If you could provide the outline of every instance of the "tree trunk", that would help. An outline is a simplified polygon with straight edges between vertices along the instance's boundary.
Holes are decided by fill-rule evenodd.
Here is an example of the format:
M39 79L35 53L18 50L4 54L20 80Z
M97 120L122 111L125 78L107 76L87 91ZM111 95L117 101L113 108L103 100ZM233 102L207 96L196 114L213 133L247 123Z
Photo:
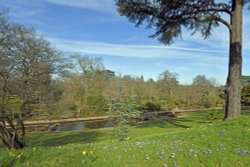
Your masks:
M227 80L226 95L226 107L225 118L223 119L230 119L235 118L240 116L241 112L241 95L242 65L242 0L233 0L232 9L231 19L230 40L229 71Z
M20 136L18 135L16 130L11 129L11 126L9 130L6 126L0 125L0 137L3 143L4 143L7 148L12 149L21 149L25 147L25 141L24 141L18 137Z

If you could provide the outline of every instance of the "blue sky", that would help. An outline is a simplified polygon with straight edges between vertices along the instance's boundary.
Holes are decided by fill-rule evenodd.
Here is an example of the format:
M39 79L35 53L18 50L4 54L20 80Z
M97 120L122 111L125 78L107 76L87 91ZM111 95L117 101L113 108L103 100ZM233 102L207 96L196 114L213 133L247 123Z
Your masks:
M195 76L201 74L205 75L209 78L215 78L221 84L225 84L228 68L228 32L226 28L222 26L214 30L213 36L206 40L203 40L200 34L190 35L190 32L184 31L182 40L177 39L173 45L169 46L164 46L155 39L148 38L149 35L153 34L153 30L146 30L144 26L138 28L117 13L113 0L0 0L0 9L6 8L10 9L9 15L12 20L36 29L38 33L51 42L53 46L59 50L63 51L66 55L74 53L96 57L101 57L106 68L124 75L127 74L138 76L143 75L145 79L150 78L157 79L157 76L165 70L168 70L179 74L179 81L183 84L189 84ZM250 11L244 11L243 40L243 75L250 75L250 34L246 27L250 27Z

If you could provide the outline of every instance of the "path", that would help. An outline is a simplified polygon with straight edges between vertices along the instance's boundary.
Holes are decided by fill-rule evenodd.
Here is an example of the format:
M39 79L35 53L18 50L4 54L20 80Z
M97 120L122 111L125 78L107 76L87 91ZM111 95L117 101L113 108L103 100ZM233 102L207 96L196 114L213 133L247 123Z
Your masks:
M91 121L102 120L110 118L115 117L114 115L108 115L104 116L98 116L92 117L76 118L59 119L55 120L44 120L30 121L26 121L23 123L27 126L32 125L38 125L45 124L50 125L48 124L65 123L79 122L84 121ZM175 110L174 112L178 113L183 112L199 111L210 110L208 109L190 109L186 110ZM173 113L169 111L157 111L155 112L149 112L152 113L161 113L159 114L168 113ZM222 109L220 108L215 108L218 109Z
M26 121L23 123L27 126L28 125L34 125L49 124L64 123L78 122L85 121L91 121L102 120L114 117L114 115L109 115L105 116L98 116L92 117L76 118L69 118L65 119L49 120L44 120L30 121Z

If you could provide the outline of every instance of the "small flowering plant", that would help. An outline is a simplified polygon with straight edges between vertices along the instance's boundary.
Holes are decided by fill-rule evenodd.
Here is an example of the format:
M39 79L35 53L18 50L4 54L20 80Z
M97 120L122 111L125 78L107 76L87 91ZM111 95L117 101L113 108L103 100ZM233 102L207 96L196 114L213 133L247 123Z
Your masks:
M127 137L124 138L125 141L127 141L131 139L128 135Z
M82 153L83 158L82 163L86 164L90 164L97 160L97 156L95 155L94 151L90 150L91 151L86 150L82 150L81 155Z
M84 149L82 152L83 155L86 155L87 153Z

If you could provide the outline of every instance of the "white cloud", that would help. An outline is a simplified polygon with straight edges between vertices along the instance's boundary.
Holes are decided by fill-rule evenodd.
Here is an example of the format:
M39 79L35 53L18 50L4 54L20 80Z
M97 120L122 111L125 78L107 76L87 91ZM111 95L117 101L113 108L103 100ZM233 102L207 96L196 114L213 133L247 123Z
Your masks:
M218 71L215 73L210 74L210 76L216 75L219 70L219 73L226 72L227 65L228 61L228 55L227 51L223 50L209 50L197 48L174 47L170 47L153 45L132 45L116 44L95 42L81 41L67 40L53 39L49 40L59 49L65 52L72 53L76 53L101 56L101 57L108 56L126 57L133 58L148 58L150 62L152 57L152 66L155 68L152 70L145 69L143 70L133 66L121 65L118 66L114 64L107 66L112 70L119 72L124 72L130 74L137 75L137 73L141 75L143 74L146 78L154 78L160 73L158 72L167 69L183 75L180 79L181 83L185 83L187 78L193 78L189 75L192 73L203 74L207 71ZM220 82L224 84L225 77L220 77ZM157 58L160 58L158 62ZM130 68L134 67L134 69Z
M34 0L30 2L27 3L27 1L19 0L14 1L10 1L4 0L6 1L1 1L1 6L2 4L4 8L10 9L10 16L19 18L23 18L36 16L42 13L41 5L42 5L40 1L36 0ZM28 8L30 9L27 9Z
M60 5L63 5L73 7L89 9L98 11L107 12L114 12L115 10L114 1L112 0L45 0L48 2Z
M67 40L51 38L49 40L54 44L56 48L65 52L76 53L86 54L101 55L114 56L127 57L150 58L155 58L180 59L209 59L208 54L212 56L212 59L220 59L224 57L217 57L213 55L216 55L224 54L228 51L224 50L209 50L197 48L173 47L175 46L169 47L165 46L149 45L131 45L117 44L97 42L82 41L72 40Z

